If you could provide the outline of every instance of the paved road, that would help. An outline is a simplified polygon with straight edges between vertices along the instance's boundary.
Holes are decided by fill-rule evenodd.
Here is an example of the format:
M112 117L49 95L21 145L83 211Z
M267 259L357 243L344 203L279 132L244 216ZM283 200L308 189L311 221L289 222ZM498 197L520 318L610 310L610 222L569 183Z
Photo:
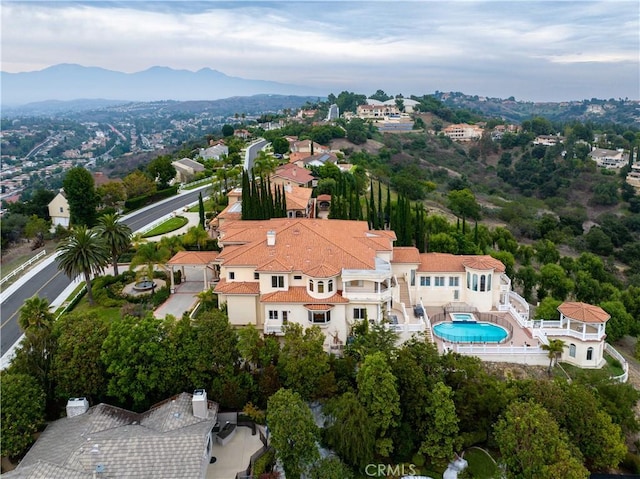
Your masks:
M256 142L248 147L247 147L245 155L245 162L244 167L246 171L250 172L253 167L254 160L257 156L258 152L264 148L269 142L263 139Z
M57 298L71 282L69 278L57 269L57 262L54 262L45 267L37 274L4 300L0 307L0 356L4 355L7 350L19 339L22 334L17 322L19 309L25 300L36 294L42 298L46 298L51 302ZM190 203L197 201L199 192L210 186L206 185L160 203L140 212L127 216L124 221L133 231L137 230L153 222L163 216Z

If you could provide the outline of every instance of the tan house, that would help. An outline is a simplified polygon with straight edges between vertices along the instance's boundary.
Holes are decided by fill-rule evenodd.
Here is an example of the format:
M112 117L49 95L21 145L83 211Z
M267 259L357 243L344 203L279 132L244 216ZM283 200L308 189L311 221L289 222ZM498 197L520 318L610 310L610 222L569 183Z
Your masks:
M280 185L284 186L289 185L293 185L303 187L311 187L313 183L314 178L310 171L305 168L293 163L289 163L277 168L271 178L271 183L275 185Z
M588 155L591 159L595 161L598 166L607 169L616 169L621 168L628 164L628 155L625 155L624 150L620 149L616 150L603 149L599 148L594 148Z
M68 200L66 198L63 191L60 191L48 205L49 215L51 219L53 227L60 226L67 228L70 226L70 212Z
M448 137L455 141L468 141L480 139L482 137L483 129L477 125L461 124L453 124L444 128L442 131L443 134Z
M185 158L172 162L172 164L176 170L176 181L183 183L187 183L193 180L196 174L203 172L205 169L204 165L194 160L188 158Z

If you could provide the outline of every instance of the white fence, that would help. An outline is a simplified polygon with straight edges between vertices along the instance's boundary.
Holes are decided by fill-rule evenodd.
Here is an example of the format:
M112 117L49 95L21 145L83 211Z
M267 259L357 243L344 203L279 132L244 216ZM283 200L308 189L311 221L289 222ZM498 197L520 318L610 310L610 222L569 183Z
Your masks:
M0 286L13 277L17 275L36 262L47 254L45 250L43 250L35 256L26 262L21 265L16 269L0 280Z
M624 383L628 381L628 375L629 367L628 363L622 355L614 348L609 344L605 342L605 351L611 356L618 361L619 361L623 368L623 374L618 376L612 377L611 379Z
M184 184L179 185L179 190L187 190L197 186L200 185L204 184L208 182L212 182L215 178L214 176L210 176L210 177L205 178L192 182Z

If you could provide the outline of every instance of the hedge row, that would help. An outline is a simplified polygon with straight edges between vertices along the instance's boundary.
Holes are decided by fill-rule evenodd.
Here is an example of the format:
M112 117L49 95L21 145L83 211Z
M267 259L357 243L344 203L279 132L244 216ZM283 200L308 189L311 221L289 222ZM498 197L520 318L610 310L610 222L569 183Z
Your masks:
M126 200L124 206L125 211L131 211L143 207L147 205L166 198L176 195L178 191L178 184L171 187L163 190L157 191L151 195L147 195L133 198Z

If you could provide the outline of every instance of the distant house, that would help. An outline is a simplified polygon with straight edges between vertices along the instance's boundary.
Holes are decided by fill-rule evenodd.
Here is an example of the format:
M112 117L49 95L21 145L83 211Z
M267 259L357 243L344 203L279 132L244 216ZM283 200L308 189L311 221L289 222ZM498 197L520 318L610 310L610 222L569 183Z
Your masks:
M636 188L640 190L640 163L634 162L626 178L627 183Z
M177 479L205 478L215 437L213 430L217 420L218 405L212 401L208 401L205 390L195 390L194 394L182 393L163 402L140 414L105 404L100 404L90 408L86 398L73 398L67 404L67 417L51 422L15 470L2 475L8 479L67 479L169 477Z
M70 212L68 200L66 198L63 191L60 191L48 205L49 214L54 228L59 225L67 229L70 225Z
M199 156L204 160L214 159L217 160L223 155L228 155L230 149L221 142L209 147L205 149L201 148L199 152Z
M277 185L275 184L286 185L291 184L302 187L311 187L314 178L310 171L294 163L290 163L277 168L271 178L272 184Z
M319 144L315 142L312 144L311 140L303 140L299 141L293 141L290 145L291 152L294 153L298 152L301 153L317 154L320 153L328 152L331 150L327 147Z
M442 131L443 134L448 137L455 141L468 141L480 139L482 136L483 130L479 126L466 124L453 124L444 128Z
M628 155L624 155L624 150L620 149L616 150L603 149L599 148L594 148L588 155L591 159L595 161L598 166L608 169L616 169L624 167L628 162Z
M234 131L234 136L242 139L246 139L250 137L252 135L251 134L248 130L244 129L239 129Z
M558 135L539 135L532 141L533 145L551 146L555 146L559 143L563 143L564 138Z
M200 163L196 161L192 160L188 158L183 158L183 159L172 162L172 164L176 170L176 181L183 183L188 183L186 182L192 181L196 174L204 171L205 167Z
M296 161L292 164L302 167L318 166L322 166L328 162L336 164L338 160L337 156L332 153L328 152L323 152L325 153L316 154L304 157L304 158Z

